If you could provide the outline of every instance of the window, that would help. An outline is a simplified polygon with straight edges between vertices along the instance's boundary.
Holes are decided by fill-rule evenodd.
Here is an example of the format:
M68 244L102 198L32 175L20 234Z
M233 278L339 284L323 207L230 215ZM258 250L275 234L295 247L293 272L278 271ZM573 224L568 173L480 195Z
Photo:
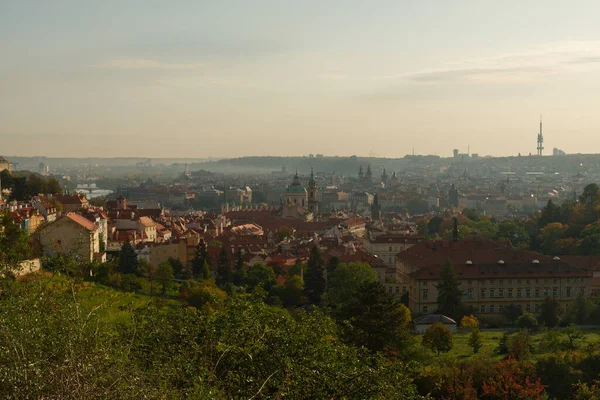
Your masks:
M526 312L531 312L531 308L530 304L527 304L526 307Z
M389 260L389 264L392 264L392 257L389 257L388 260Z
M556 278L553 279L553 284L558 284L558 279Z
M423 300L429 299L428 298L428 290L426 289L423 290L423 294L422 296Z
M535 307L535 311L536 313L539 312L540 308L540 304L536 304Z
M513 296L513 289L508 289L508 297L512 298Z
M472 289L468 289L467 293L467 297L468 299L472 299L473 297L473 291Z
M489 307L489 311L490 313L494 313L495 311L495 307L494 305L490 305Z
M519 297L519 299L522 295L522 291L521 289L517 289L517 297Z
M428 311L428 306L426 305L425 304L422 308L422 311L425 315Z
M485 313L485 305L480 305L480 311L481 313Z
M427 286L427 280L423 280L422 283L423 286Z
M539 284L540 280L539 282L539 279L535 279L535 284Z
M483 298L485 298L485 289L481 289L480 297Z
M389 286L388 288L388 292L391 293L392 293L393 288L391 287L393 286Z
M526 281L527 286L528 285L530 284L530 280L528 278Z
M530 289L526 289L526 297L531 297L531 291Z
M512 285L513 281L512 283L512 279L509 279L508 282L509 285Z
M490 285L494 285L495 284L495 280L490 280Z
M548 279L544 279L544 283L547 284L548 283Z
M572 288L568 287L566 289L566 295L567 297L571 297L571 289Z
M544 290L544 297L548 297L549 295L549 290L550 289L546 288Z
M535 297L539 297L540 292L538 288L537 287L534 291L534 293Z
M558 297L558 288L553 288L553 297Z
M518 279L517 281L517 285L518 283L520 286L521 282L521 279Z
M389 248L389 252L392 252L392 248L391 245Z
M490 289L490 298L494 298L495 296L495 291L494 289Z
M499 304L498 311L502 313L503 311L504 313L504 305L501 304L500 306Z
M503 285L504 284L504 280L502 279L499 280L499 285Z
M396 286L396 293L400 293L400 287L398 286Z
M470 280L468 280L468 285L472 285L472 281Z
M406 287L403 287L402 289L402 293L406 293Z
M499 297L504 297L504 289L499 289Z

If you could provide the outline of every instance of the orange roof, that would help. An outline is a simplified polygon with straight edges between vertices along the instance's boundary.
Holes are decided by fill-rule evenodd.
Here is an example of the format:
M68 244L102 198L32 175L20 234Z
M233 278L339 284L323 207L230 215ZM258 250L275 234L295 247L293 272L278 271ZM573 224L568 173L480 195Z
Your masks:
M98 229L98 226L84 217L78 214L71 212L64 217L68 218L74 222L87 229L91 231L94 231Z

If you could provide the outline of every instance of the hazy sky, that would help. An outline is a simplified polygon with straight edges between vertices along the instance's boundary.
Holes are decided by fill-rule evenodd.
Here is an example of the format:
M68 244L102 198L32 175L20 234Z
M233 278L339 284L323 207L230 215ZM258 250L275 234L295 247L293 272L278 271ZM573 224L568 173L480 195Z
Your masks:
M503 155L534 152L540 113L544 115L545 154L557 147L569 152L600 152L600 1L387 0L191 0L187 1L123 0L0 0L0 155L196 157L256 155L299 155L311 153L400 157L408 153L450 155L453 148L484 154Z

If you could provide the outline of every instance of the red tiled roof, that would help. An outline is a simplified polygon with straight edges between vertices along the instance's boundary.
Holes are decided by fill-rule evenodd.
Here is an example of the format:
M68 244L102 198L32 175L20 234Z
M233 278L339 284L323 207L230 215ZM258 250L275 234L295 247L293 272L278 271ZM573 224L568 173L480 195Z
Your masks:
M68 218L74 222L87 229L87 230L94 231L98 229L98 226L84 217L78 214L71 212L64 217Z
M454 264L455 270L461 279L487 279L510 278L569 277L592 277L591 272L572 267L567 263L560 261L549 261L551 262L531 263L509 263L501 264L497 263L481 264ZM439 279L442 265L432 265L428 267L420 269L410 274L411 278L416 279Z

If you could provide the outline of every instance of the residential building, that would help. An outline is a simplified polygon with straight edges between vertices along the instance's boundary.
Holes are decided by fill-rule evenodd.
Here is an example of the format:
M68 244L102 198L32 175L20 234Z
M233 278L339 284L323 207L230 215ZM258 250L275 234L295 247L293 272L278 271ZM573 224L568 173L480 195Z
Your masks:
M104 252L100 252L100 239L98 234L99 228L97 225L80 215L75 213L68 213L55 221L40 228L38 234L43 254L47 256L52 256L58 253L67 254L73 257L79 256L81 260L90 261L96 259L103 262L105 258Z

